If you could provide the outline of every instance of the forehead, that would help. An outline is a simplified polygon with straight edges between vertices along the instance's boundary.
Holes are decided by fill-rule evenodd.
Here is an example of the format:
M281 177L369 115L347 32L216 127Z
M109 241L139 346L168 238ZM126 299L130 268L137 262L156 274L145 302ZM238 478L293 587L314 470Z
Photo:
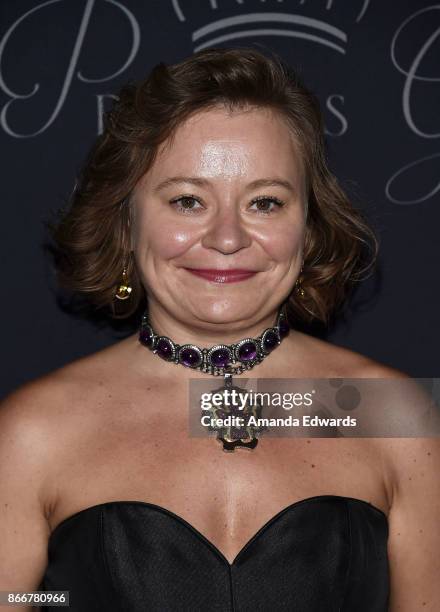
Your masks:
M231 111L223 107L216 107L198 112L178 126L172 137L160 147L154 164L148 173L151 179L158 179L165 175L196 172L201 176L238 177L242 175L251 175L255 178L272 174L289 176L298 180L303 172L303 164L298 146L287 123L279 113L268 108L239 109Z

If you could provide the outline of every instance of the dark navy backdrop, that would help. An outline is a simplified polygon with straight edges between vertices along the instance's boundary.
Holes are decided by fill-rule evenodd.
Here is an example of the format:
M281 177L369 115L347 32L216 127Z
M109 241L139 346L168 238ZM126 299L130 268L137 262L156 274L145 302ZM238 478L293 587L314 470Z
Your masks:
M380 2L373 0L283 0L151 1L139 0L1 0L0 9L0 117L2 233L1 247L2 325L1 393L74 359L112 343L122 335L109 328L96 327L61 310L56 301L50 261L43 248L45 236L43 220L67 199L86 151L101 128L101 113L124 82L143 77L159 60L170 64L208 46L261 45L274 50L300 71L307 85L318 94L324 112L331 167L342 183L363 204L381 239L380 273L357 293L349 320L332 327L327 338L419 377L438 377L439 246L437 236L439 221L439 166L440 146L439 93L440 5L422 0Z

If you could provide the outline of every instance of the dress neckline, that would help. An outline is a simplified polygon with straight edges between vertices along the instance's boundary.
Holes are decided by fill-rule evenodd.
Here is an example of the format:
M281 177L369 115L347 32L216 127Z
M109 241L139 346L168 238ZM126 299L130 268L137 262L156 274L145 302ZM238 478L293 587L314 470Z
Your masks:
M388 517L383 511L369 502L361 499L348 496L326 494L308 497L294 502L283 508L262 525L257 531L242 547L231 562L226 557L213 543L196 528L184 518L170 510L164 507L154 503L137 500L119 500L104 502L90 506L76 512L62 520L52 531L49 537L51 543L68 523L90 512L114 505L120 505L139 506L163 513L186 527L200 540L206 544L218 557L230 567L234 565L249 547L265 532L286 513L293 510L302 505L324 501L353 502L360 504L378 514L385 522L388 528Z

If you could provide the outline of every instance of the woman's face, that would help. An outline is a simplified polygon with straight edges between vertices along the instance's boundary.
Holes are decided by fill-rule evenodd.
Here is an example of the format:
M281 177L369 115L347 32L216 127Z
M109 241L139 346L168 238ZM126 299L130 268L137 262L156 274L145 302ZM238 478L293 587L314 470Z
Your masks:
M221 107L198 113L179 126L173 140L160 147L154 164L135 187L132 199L132 246L143 285L146 289L150 308L158 307L179 320L194 324L225 323L230 331L244 322L256 322L271 314L290 293L300 270L305 226L305 183L300 157L285 123L272 111L265 109L229 112ZM255 272L252 276L233 282L219 272L218 278L208 279L188 270L246 270Z

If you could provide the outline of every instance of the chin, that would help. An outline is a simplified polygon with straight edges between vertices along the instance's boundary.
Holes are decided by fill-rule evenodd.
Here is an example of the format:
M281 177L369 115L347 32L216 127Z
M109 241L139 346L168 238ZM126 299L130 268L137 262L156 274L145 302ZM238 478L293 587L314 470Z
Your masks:
M247 309L243 309L243 307L229 307L225 309L223 305L221 307L204 310L203 312L195 312L194 315L197 319L206 323L219 324L229 324L233 325L236 322L239 327L243 320L252 320L259 311L255 311L255 307Z

